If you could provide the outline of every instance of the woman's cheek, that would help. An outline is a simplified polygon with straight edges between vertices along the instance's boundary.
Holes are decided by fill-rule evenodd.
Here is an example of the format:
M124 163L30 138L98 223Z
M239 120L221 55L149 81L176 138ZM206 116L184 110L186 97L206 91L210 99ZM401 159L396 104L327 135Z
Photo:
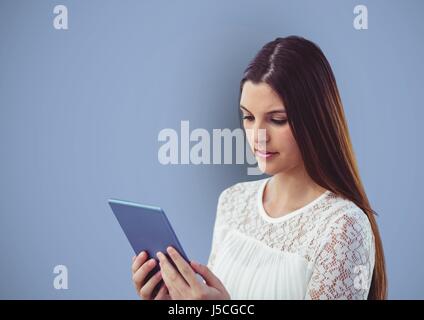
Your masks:
M285 151L287 155L287 162L288 160L291 164L296 165L300 162L302 158L300 152L300 151L294 139L288 139L287 142L286 149Z

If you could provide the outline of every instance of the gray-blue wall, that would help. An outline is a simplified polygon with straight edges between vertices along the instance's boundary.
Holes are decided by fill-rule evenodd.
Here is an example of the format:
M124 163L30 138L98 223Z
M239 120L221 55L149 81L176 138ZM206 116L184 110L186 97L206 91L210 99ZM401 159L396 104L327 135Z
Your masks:
M423 249L424 212L422 203L423 157L423 43L424 26L422 1L270 1L258 0L208 1L204 0L154 1L0 1L0 298L45 299L84 298L136 298L130 275L132 250L105 201L111 197L158 205L164 207L190 258L206 263L209 253L218 194L225 188L237 182L260 178L246 175L246 165L185 165L163 166L158 161L158 132L164 128L180 129L180 120L190 120L190 129L236 128L238 124L237 102L239 81L245 66L262 45L278 36L301 35L319 44L333 67L342 97L355 151L369 199L377 212L386 254L389 282L390 298L424 298ZM69 271L69 290L57 290L53 288L54 265L65 264ZM354 8L358 3L368 6L369 29L359 31L353 28ZM54 8L58 3L68 7L69 30L53 29Z

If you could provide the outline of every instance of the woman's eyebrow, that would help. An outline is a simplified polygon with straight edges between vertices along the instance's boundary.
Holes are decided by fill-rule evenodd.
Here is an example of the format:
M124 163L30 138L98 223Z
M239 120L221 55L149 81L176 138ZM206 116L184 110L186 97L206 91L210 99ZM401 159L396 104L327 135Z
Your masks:
M275 110L267 112L267 114L280 113L285 113L287 112L283 109L277 109L279 110ZM251 113L247 108L241 105L240 104L240 108L245 110L250 113Z

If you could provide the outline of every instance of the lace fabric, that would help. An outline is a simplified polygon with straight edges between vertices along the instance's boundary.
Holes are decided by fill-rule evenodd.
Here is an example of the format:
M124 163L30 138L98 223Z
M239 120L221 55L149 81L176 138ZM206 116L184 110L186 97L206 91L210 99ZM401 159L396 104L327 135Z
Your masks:
M374 265L374 239L368 219L364 212L352 202L336 195L328 190L312 202L301 208L278 218L269 217L263 207L262 201L263 191L269 178L260 180L238 183L224 190L219 196L211 249L208 265L213 272L216 267L223 278L223 283L227 282L236 293L236 286L244 285L229 278L230 268L231 258L220 259L219 266L215 265L220 255L227 253L237 240L233 237L235 233L245 236L243 241L239 236L241 246L251 240L251 247L246 249L243 258L246 267L244 279L249 279L247 264L252 264L260 255L258 250L270 249L277 258L266 258L274 263L281 263L281 267L275 265L272 270L280 271L290 277L290 272L280 269L288 266L289 260L294 256L303 260L309 271L305 278L300 277L296 286L300 285L303 289L301 298L307 299L367 299ZM287 295L266 293L267 297L276 297L300 298L298 294L294 297ZM251 286L244 289L253 292L266 292L260 288L252 288ZM280 280L283 287L284 282L279 275L275 275ZM251 275L255 277L257 272L256 268ZM272 277L268 277L266 281L274 281ZM238 248L233 248L233 257ZM262 245L254 249L255 243ZM285 254L283 259L281 254Z

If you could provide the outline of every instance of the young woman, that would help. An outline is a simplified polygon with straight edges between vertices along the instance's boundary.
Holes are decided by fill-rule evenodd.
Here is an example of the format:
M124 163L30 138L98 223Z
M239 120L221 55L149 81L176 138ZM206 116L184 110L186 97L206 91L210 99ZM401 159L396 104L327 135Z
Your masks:
M246 69L240 87L240 107L242 122L250 146L258 161L259 168L270 177L258 181L237 183L223 191L219 198L210 257L206 267L193 262L189 265L171 248L167 248L178 269L174 268L165 255L158 253L161 270L148 281L143 281L156 262L146 262L146 255L142 253L133 259L133 278L138 294L145 299L384 299L387 295L385 267L383 249L374 214L360 179L336 82L329 63L318 46L303 38L293 36L285 38L278 38L263 47ZM157 294L152 291L162 278L164 283ZM196 273L201 275L205 281L198 280Z

